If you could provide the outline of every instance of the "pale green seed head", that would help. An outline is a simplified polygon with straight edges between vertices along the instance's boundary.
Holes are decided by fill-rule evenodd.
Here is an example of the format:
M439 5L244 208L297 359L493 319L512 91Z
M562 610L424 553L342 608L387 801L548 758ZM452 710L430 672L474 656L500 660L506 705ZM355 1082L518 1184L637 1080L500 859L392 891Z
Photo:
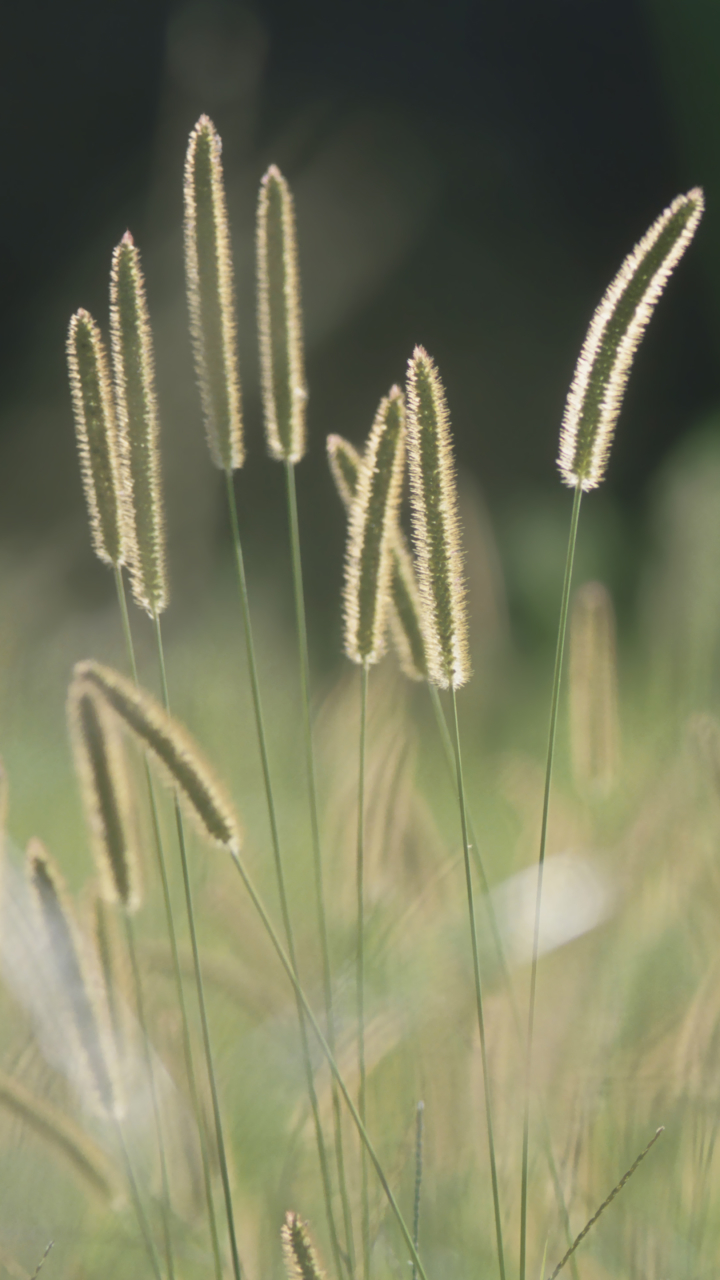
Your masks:
M244 456L232 260L221 156L221 140L211 120L203 114L190 135L185 167L184 198L185 213L184 232L187 293L196 372L209 447L214 465L228 472L243 466Z
M138 251L127 231L113 253L110 286L112 351L116 402L126 491L129 533L129 556L133 594L137 603L152 617L158 616L167 606L168 595L165 561L165 540L162 507L158 440L159 424L154 384L154 362L144 283Z
M389 395L381 401L359 469L355 494L350 508L344 596L345 628L345 653L355 662L368 665L378 661L384 650L393 563L392 552L396 534L404 464L405 420L403 395L399 388L393 387Z
M70 320L67 345L68 365L82 480L88 511L93 550L103 562L118 566L124 563L126 551L120 453L107 359L100 331L89 312L81 309Z
M421 346L417 347L409 363L407 390L408 414L408 452L412 517L422 612L422 622L429 681L441 687L455 689L466 683L471 675L468 652L464 578L449 419L443 386L434 363Z
M652 225L624 262L595 312L580 354L568 396L561 431L558 467L567 486L589 490L598 486L604 478L615 428L634 355L665 285L695 233L704 209L704 196L699 187L677 197Z
M287 1280L324 1280L325 1274L319 1264L307 1225L296 1213L288 1212L281 1231L281 1236L287 1276Z
M306 444L305 422L307 394L304 365L298 262L293 201L287 182L275 165L271 166L262 180L257 213L257 260L258 324L264 415L269 454L275 459L297 463L304 455Z

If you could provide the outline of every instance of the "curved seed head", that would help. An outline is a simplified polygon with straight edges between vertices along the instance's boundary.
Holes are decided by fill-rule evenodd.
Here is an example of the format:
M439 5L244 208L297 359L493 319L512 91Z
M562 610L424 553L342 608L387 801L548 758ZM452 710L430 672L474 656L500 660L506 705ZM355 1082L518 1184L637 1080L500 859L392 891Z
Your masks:
M185 217L184 228L186 280L195 366L208 442L214 465L228 472L241 467L244 460L240 388L238 369L232 257L221 158L221 140L211 120L203 114L190 134L185 167L184 194Z
M404 534L397 524L391 549L392 571L388 614L389 628L402 670L408 678L419 681L427 679L427 669L420 618L421 606L414 567ZM349 511L356 491L361 458L354 446L337 434L327 436L327 449L330 468L340 497Z
M77 682L92 688L104 705L118 717L123 726L158 765L167 783L176 790L181 803L202 834L209 840L235 853L241 846L240 827L232 806L225 796L209 765L188 733L149 693L140 689L114 670L91 661L77 663L73 675Z
M113 253L110 285L112 350L116 401L127 496L129 556L134 598L153 618L165 609L168 597L165 562L165 543L160 483L160 465L158 445L159 424L154 386L154 362L144 283L138 251L127 231Z
M571 757L575 781L580 789L596 796L607 795L616 781L619 751L619 723L614 609L608 590L600 582L587 582L576 591L571 613L569 636L569 697Z
M615 427L634 355L665 285L695 233L704 209L703 190L697 188L677 197L652 225L624 262L595 312L580 354L568 396L561 429L558 465L564 482L569 486L589 490L598 486L604 478Z
M404 463L405 419L403 395L399 387L394 387L380 403L360 466L355 494L350 509L344 596L346 654L356 663L369 664L376 663L383 654L392 574L392 551L397 525Z
M304 367L298 262L293 202L287 182L275 165L271 166L262 180L257 213L257 259L258 323L264 414L269 453L275 459L296 463L303 457L305 450L305 416L307 396Z
M106 353L99 328L89 313L81 308L70 319L67 346L68 365L82 480L88 511L93 550L103 562L119 566L124 563L126 551L120 458L116 422Z
M443 386L434 363L422 347L416 347L408 367L408 452L412 517L422 611L422 622L429 681L443 688L459 688L471 675L467 645L465 590L449 419Z
M281 1231L281 1237L288 1280L324 1280L325 1274L319 1264L307 1225L296 1213L288 1212Z
M69 690L67 712L74 759L93 851L105 901L120 903L126 911L132 912L140 905L141 895L138 864L132 831L130 790L121 739L115 723L108 714L93 687L80 680L73 680Z

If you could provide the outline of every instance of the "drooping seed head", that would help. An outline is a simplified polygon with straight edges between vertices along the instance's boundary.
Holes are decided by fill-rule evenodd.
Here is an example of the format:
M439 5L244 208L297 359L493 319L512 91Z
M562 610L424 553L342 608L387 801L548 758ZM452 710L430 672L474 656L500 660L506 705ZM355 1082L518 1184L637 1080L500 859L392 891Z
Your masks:
M677 197L652 225L624 262L595 312L580 354L568 396L561 431L558 467L567 486L589 490L598 486L604 477L615 428L633 357L665 285L695 233L704 209L703 190L697 188Z
M569 698L571 758L576 785L582 790L596 796L607 795L616 780L619 754L619 726L614 608L608 590L600 582L587 582L575 594L570 621L569 646Z
M281 1231L281 1237L288 1280L324 1280L324 1273L319 1264L307 1225L296 1213L288 1212Z
M420 619L421 607L414 567L404 534L397 524L391 548L392 569L388 615L389 628L402 670L408 678L421 681L428 677ZM355 447L339 435L328 435L327 442L329 464L339 494L348 512L355 494L361 458Z
M299 277L293 200L287 182L276 166L271 166L261 181L257 217L257 259L258 323L264 414L269 453L274 459L297 463L305 453L305 421L307 394L304 367Z
M175 790L181 803L202 834L210 841L232 852L237 852L241 845L240 827L232 806L225 796L209 765L188 733L148 692L139 689L116 671L92 661L77 663L74 672L75 681L93 689L106 707L118 717L123 726L157 764L166 782Z
M129 555L133 593L137 603L152 617L159 615L168 603L158 441L159 424L154 384L154 362L144 283L138 250L127 231L113 253L110 284L112 349L116 403L125 472L129 533Z
M128 912L135 911L141 900L139 870L132 829L130 790L122 744L116 723L110 717L93 688L81 680L71 682L68 698L68 722L77 774L94 856L105 900L118 903Z
M459 688L471 675L468 655L465 590L449 419L444 390L435 364L422 347L417 347L408 365L408 452L412 517L422 612L422 621L429 680L443 688Z
M362 664L374 664L383 655L393 563L392 552L397 524L404 465L405 419L403 395L398 387L394 387L380 403L359 469L355 494L350 508L344 596L345 626L345 651L352 661Z
M244 459L232 260L221 156L221 140L211 120L203 114L191 133L186 157L184 191L185 219L184 228L186 280L195 366L208 442L214 464L227 472L242 467Z
M67 346L68 365L82 480L88 511L93 550L103 562L118 566L124 563L126 553L121 468L117 428L106 353L99 328L89 313L81 308L70 319Z

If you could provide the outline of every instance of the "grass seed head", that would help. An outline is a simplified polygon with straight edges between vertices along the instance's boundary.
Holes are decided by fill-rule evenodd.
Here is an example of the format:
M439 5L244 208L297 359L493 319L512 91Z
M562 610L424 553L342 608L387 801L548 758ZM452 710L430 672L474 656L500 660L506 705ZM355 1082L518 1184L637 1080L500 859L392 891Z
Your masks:
M68 365L82 480L88 511L93 550L103 562L118 566L124 563L126 552L125 510L123 501L121 464L116 420L106 353L99 328L89 313L81 308L70 320L67 344Z
M324 1280L324 1273L319 1264L307 1225L296 1213L288 1212L281 1231L281 1237L288 1280Z
M595 312L580 354L568 396L561 431L558 467L567 486L589 490L598 486L604 478L615 428L634 355L665 285L695 233L704 209L703 190L697 188L677 197L652 225L625 260Z
M392 548L395 541L404 465L405 417L403 396L399 387L394 387L380 403L359 469L355 493L350 509L344 597L345 621L345 651L352 661L362 664L373 664L381 657L384 649L392 573Z
M184 197L185 215L184 229L186 281L195 366L208 442L214 464L227 472L242 467L244 457L231 246L221 158L221 140L211 120L203 114L190 134L185 167Z
M306 445L305 421L307 394L304 367L299 277L293 201L287 182L275 165L271 166L262 180L257 213L257 261L258 323L264 414L269 453L275 459L296 463L303 457Z
M435 364L422 347L417 346L408 365L408 452L412 514L422 612L422 622L429 681L443 688L460 688L471 675L468 651L464 577L449 419L444 390Z
M165 562L165 541L160 484L159 423L154 385L154 360L143 278L138 250L127 231L113 253L110 285L112 346L115 392L127 494L129 553L133 593L137 603L153 618L166 608L168 596Z

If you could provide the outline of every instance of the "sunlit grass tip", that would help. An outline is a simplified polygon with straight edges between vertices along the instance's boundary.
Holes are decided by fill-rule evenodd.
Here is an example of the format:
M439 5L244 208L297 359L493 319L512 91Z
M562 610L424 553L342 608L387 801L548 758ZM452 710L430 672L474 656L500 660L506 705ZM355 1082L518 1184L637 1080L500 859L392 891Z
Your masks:
M607 795L617 778L619 751L619 725L615 618L611 596L600 582L587 582L576 591L571 611L569 634L569 697L571 757L574 779L580 790L597 797Z
M96 691L83 680L74 680L70 686L67 704L68 722L77 774L93 852L105 901L119 903L125 911L133 912L141 903L141 885L132 821L132 801L122 741L116 724L103 707Z
M256 241L257 257L258 321L264 415L269 453L274 459L297 463L304 455L306 444L305 426L307 391L305 378L298 261L293 201L289 186L277 167L272 165L262 179L258 204Z
M401 668L408 678L418 681L427 680L427 670L421 624L421 605L414 567L404 534L397 524L391 549L392 569L388 615L389 628ZM327 451L330 468L340 497L349 513L356 490L361 458L354 446L337 433L327 436Z
M190 135L186 158L184 186L184 231L186 282L195 367L209 448L214 464L227 472L242 467L244 458L240 384L238 369L236 320L231 245L221 158L222 143L212 121L203 114Z
M596 310L582 348L568 395L561 429L558 465L563 481L569 486L590 490L598 486L604 478L615 428L634 355L664 287L695 233L704 209L704 198L701 188L695 188L686 194L678 196L651 226L623 263Z
M107 357L100 329L87 311L80 309L71 317L67 342L68 366L82 481L88 510L92 544L96 554L103 562L117 566L124 563L126 551L121 464L116 420Z
M157 764L166 782L176 790L180 803L201 833L211 842L235 853L242 847L240 826L232 805L225 795L210 766L189 734L152 696L112 669L91 661L75 664L74 680L94 688L106 707L112 710L132 736Z
M166 608L168 599L158 440L159 422L154 383L154 358L143 276L138 252L130 232L126 232L113 252L110 284L112 352L116 403L127 494L129 556L133 594L139 606L155 618Z
M449 417L443 386L435 364L422 347L417 346L408 365L407 400L408 413L407 440L412 517L422 611L422 621L429 680L442 688L459 688L470 678L464 576Z
M381 401L367 443L358 474L355 494L350 508L344 595L345 632L345 652L353 662L370 665L377 662L384 650L393 563L391 554L397 525L404 466L405 422L404 398L400 388L394 387Z
M288 1212L281 1230L281 1237L288 1280L325 1280L325 1273L321 1268L306 1224L296 1213Z

